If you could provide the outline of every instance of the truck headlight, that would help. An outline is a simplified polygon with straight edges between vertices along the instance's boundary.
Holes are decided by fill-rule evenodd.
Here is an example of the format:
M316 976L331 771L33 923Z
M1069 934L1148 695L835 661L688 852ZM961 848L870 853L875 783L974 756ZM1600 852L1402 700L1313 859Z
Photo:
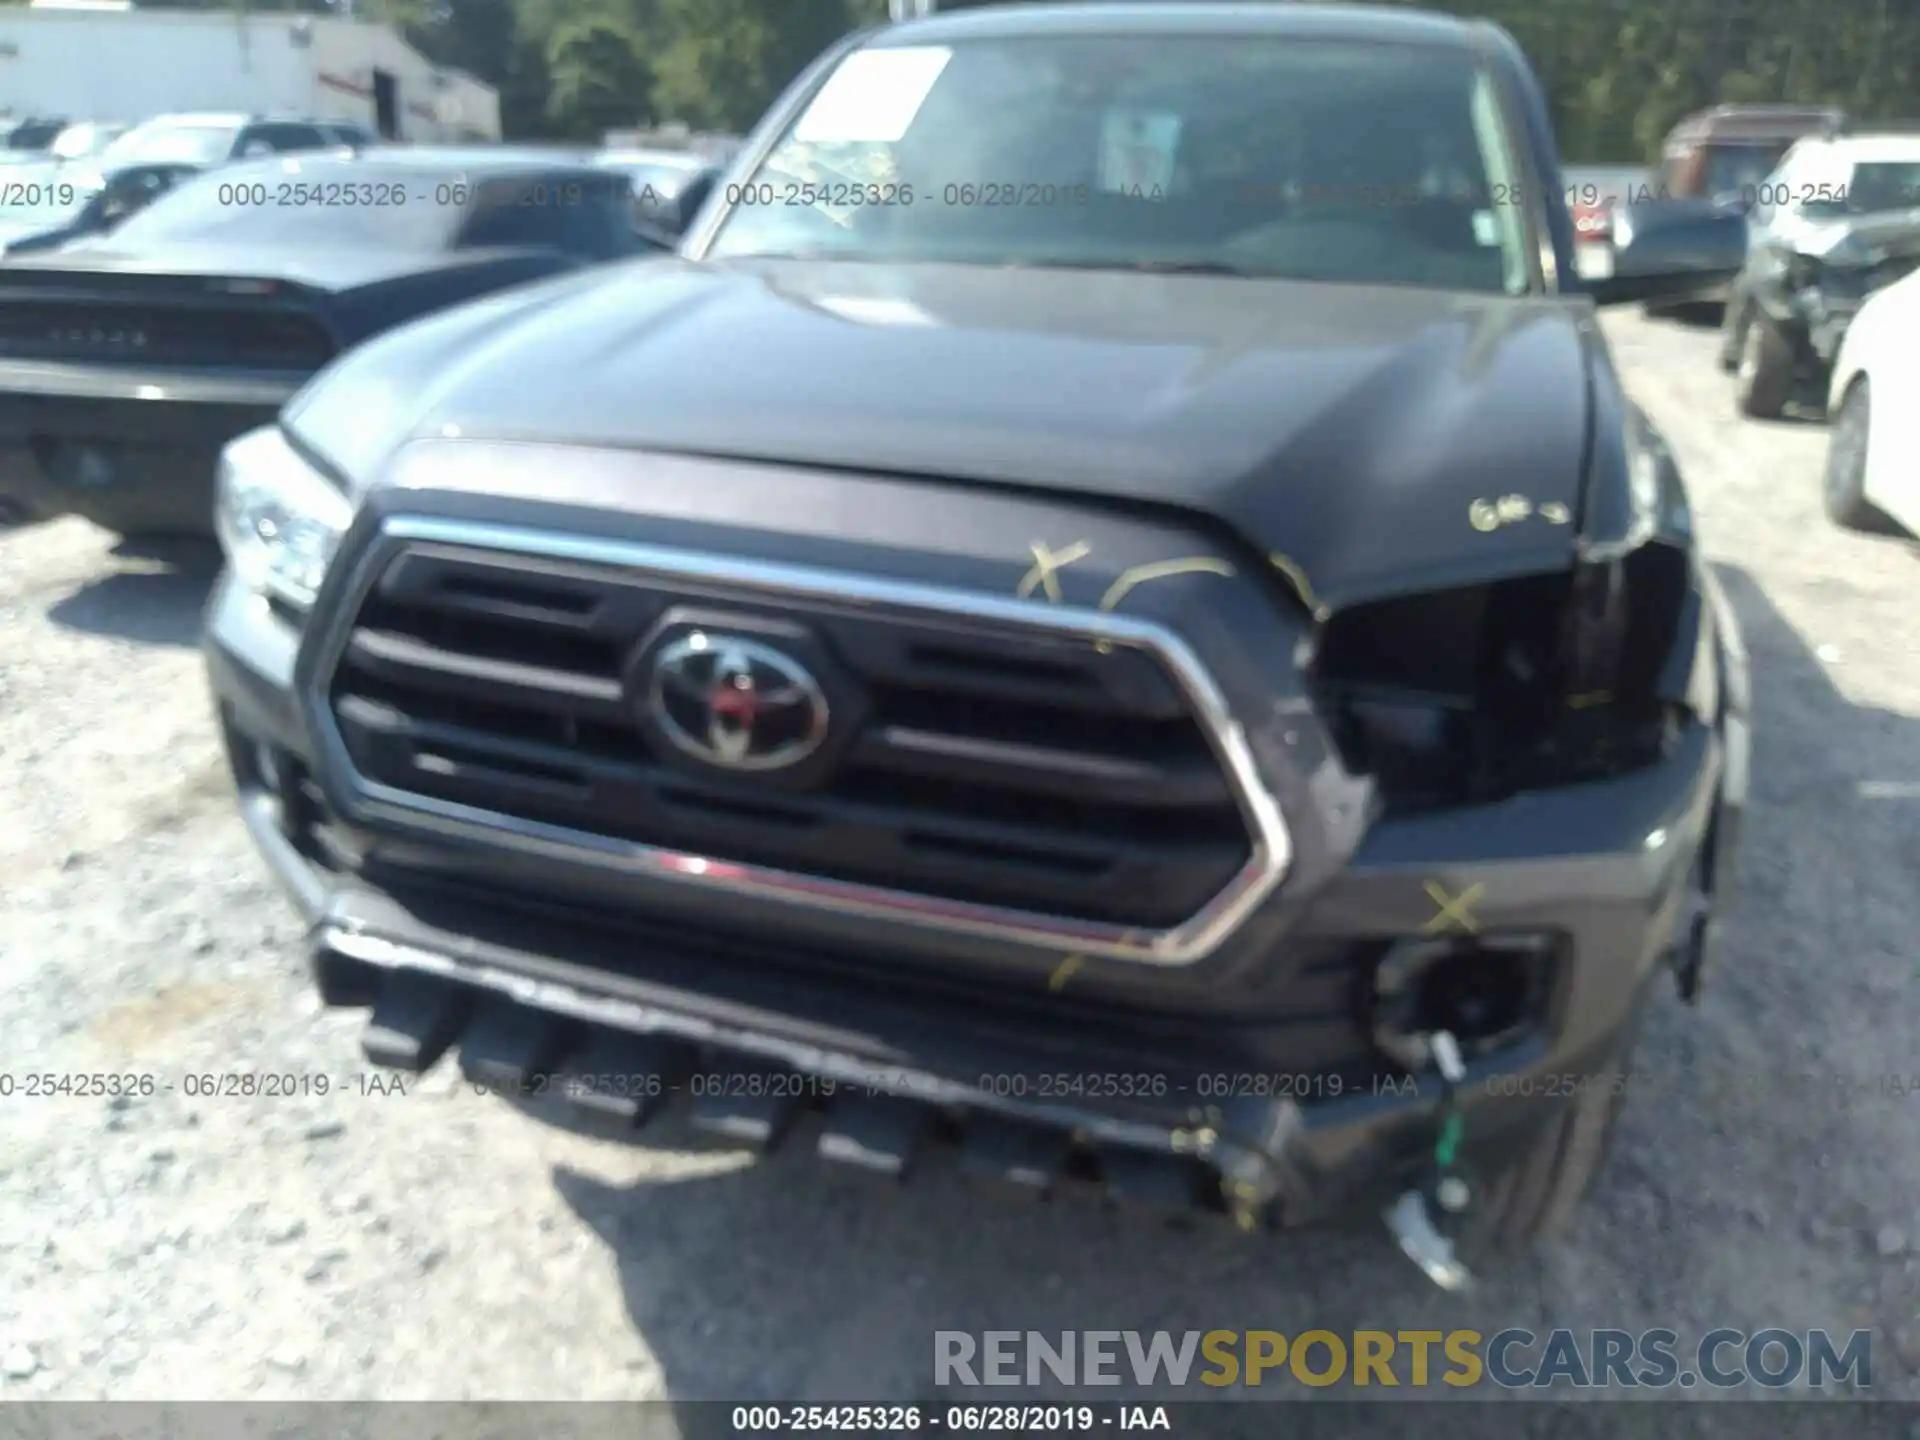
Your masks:
M311 605L352 516L352 503L332 481L317 471L294 450L276 425L253 430L230 443L222 453L218 469L215 513L217 533L233 571L247 586L304 610Z

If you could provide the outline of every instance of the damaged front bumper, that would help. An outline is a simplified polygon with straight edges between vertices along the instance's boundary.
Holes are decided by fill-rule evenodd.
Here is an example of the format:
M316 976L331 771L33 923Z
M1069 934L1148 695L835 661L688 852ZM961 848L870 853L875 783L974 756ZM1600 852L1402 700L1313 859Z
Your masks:
M371 1061L419 1071L452 1052L477 1086L525 1097L553 1096L626 1134L675 1109L709 1135L763 1149L803 1133L821 1157L899 1176L931 1142L957 1146L962 1168L1033 1194L1088 1187L1119 1201L1178 1211L1209 1209L1288 1226L1373 1211L1424 1173L1444 1082L1367 1048L1372 980L1383 957L1409 942L1534 946L1543 967L1525 1022L1469 1056L1456 1095L1474 1168L1491 1173L1519 1157L1586 1076L1618 1056L1652 976L1668 965L1696 974L1709 937L1696 883L1711 849L1710 883L1726 870L1744 808L1747 760L1744 659L1722 655L1727 704L1716 724L1691 724L1663 763L1613 779L1376 825L1353 860L1276 942L1275 955L1332 957L1293 965L1291 986L1325 994L1324 1014L1275 1013L1273 997L1249 992L1245 1014L1142 1015L1139 1009L1041 994L1012 997L879 975L809 938L806 955L774 933L724 934L621 911L562 859L499 855L428 836L365 831L329 811L293 678L299 632L228 577L209 605L206 653L244 818L254 840L306 915L319 986L329 1003L371 1007L364 1045ZM847 951L866 939L850 924Z

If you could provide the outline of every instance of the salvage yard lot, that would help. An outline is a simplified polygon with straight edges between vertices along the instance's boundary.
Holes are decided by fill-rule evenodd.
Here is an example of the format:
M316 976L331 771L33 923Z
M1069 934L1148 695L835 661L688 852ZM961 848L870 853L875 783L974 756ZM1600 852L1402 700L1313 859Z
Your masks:
M1821 427L1738 422L1708 333L1627 315L1607 322L1632 388L1674 442L1754 659L1757 732L1753 815L1726 947L1696 1015L1663 994L1645 1040L1614 1160L1571 1237L1456 1299L1428 1287L1374 1224L1315 1243L1249 1243L1222 1226L1183 1232L1088 1207L980 1201L937 1157L904 1191L815 1165L798 1144L757 1165L732 1155L615 1145L563 1133L471 1092L450 1065L398 1093L363 1082L355 1015L322 1014L306 983L296 923L232 815L194 642L205 576L126 553L77 520L0 536L0 1071L154 1075L149 1098L0 1098L0 1397L930 1399L935 1329L1069 1329L1626 1327L1874 1330L1874 1393L1920 1398L1920 1062L1914 1046L1920 898L1920 568L1907 545L1836 532L1818 512ZM190 1078L246 1070L289 1077L294 1095L192 1095Z

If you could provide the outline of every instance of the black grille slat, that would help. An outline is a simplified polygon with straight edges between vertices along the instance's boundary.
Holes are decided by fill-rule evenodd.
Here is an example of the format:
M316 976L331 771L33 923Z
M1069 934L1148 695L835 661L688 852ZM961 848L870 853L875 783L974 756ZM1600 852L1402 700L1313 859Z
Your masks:
M336 350L330 335L313 317L291 309L225 304L133 303L106 298L0 300L0 357L40 360L66 360L163 366L217 365L224 367L308 372L322 367Z
M1049 746L1025 745L972 736L955 736L934 731L883 725L867 729L852 757L855 763L889 771L910 771L951 781L989 783L1017 773L1024 787L1038 794L1066 797L1094 794L1106 801L1156 807L1219 807L1230 803L1231 796L1218 769L1197 756L1163 764Z
M450 725L421 724L359 697L343 697L337 709L350 755L368 777L406 790L433 792L457 803L506 808L525 819L653 844L666 835L686 849L710 854L719 847L748 862L792 865L794 853L832 853L847 878L898 887L929 885L978 897L998 886L1033 905L1059 898L1058 888L1124 897L1128 890L1183 869L1193 884L1232 867L1238 853L1232 845L1192 846L1176 857L1135 837L1052 832L1036 827L866 804L841 796L785 796L746 787L690 786L671 770L591 759L562 747L511 741Z
M499 700L570 715L587 715L617 723L626 720L623 690L617 678L462 653L437 643L386 631L364 630L353 635L346 660L355 673L393 684L419 686L441 695L487 703Z
M1249 857L1248 829L1223 770L1173 677L1147 652L945 617L685 589L634 572L421 546L390 562L366 598L334 672L329 699L355 769L387 788L598 837L863 884L1127 927L1165 927L1191 917L1238 875ZM633 665L651 625L675 606L802 628L848 672L864 700L829 772L799 788L689 767L682 756L652 752Z

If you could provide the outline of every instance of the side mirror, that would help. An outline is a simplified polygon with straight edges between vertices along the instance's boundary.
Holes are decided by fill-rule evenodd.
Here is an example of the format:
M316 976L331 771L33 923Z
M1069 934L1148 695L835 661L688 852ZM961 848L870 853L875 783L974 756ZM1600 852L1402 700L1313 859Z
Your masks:
M687 215L680 203L678 194L659 191L650 184L634 191L633 214L636 228L647 234L668 237L670 243L676 241L686 228Z

